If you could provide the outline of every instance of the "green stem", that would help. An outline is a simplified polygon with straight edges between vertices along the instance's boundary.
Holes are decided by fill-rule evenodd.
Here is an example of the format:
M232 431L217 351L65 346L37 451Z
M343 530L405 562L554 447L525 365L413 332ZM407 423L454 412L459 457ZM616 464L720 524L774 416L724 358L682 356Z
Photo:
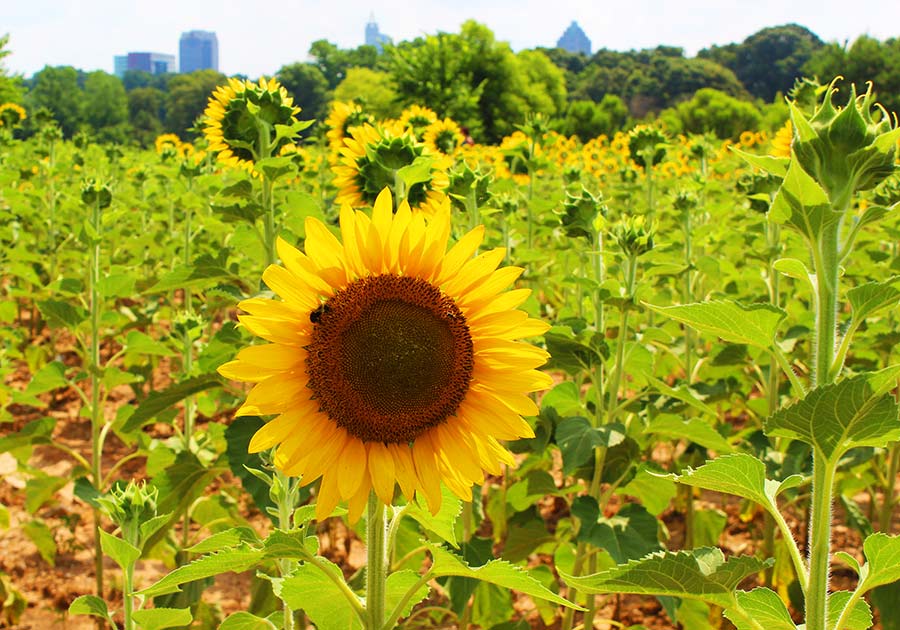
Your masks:
M123 602L124 630L134 630L133 610L134 602L133 588L134 564L132 563L125 567L123 578Z
M801 397L806 394L806 388L795 372L781 349L774 345L772 353L777 362L791 383L796 393Z
M572 573L573 576L580 576L582 572L587 552L587 543L583 542L577 543ZM572 630L574 619L574 609L570 607L565 608L561 625L561 630ZM567 599L573 603L577 603L579 593L573 586L568 586Z
M275 263L276 259L275 215L273 199L273 195L274 183L263 175L262 196L264 212L264 237L266 260L266 267Z
M372 490L368 501L367 512L367 576L366 581L367 589L366 608L368 621L367 626L368 630L379 630L383 627L385 619L385 590L387 575L385 506Z
M900 467L900 444L895 444L889 452L889 456L888 475L882 489L883 495L879 513L879 529L881 532L890 533L891 523L891 519L895 502L895 491L894 486Z
M802 557L796 541L782 513L777 510L771 512L767 512L773 519L788 547L792 562L802 591L805 595L808 591L809 576L807 567Z
M99 200L93 203L91 221L97 240L93 242L90 248L89 293L90 327L91 332L89 366L91 389L91 398L90 409L92 440L92 456L91 460L92 480L97 491L102 493L102 447L103 443L100 386L101 369L100 364L100 322L101 298L99 292L100 270L100 258L101 210ZM103 598L103 569L100 533L100 512L96 507L93 511L95 550L95 573L97 596Z
M810 517L809 579L806 601L806 630L827 630L827 601L829 585L831 518L831 501L835 470L835 465L816 450L813 456L813 481L811 503L812 512Z
M294 507L296 494L296 486L292 483L291 479L280 470L276 469L276 482L281 490L277 494L278 527L283 531L290 531L292 527L292 515ZM285 600L283 600L283 623L282 630L294 630L294 616L293 611ZM283 577L289 575L293 568L293 561L289 559L278 559L279 574Z

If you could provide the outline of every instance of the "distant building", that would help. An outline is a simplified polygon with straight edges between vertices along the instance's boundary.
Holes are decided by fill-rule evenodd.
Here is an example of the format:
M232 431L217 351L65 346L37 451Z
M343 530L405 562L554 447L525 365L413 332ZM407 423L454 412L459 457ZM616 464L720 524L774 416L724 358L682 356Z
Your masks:
M163 74L176 72L175 56L169 54L146 52L130 52L125 55L114 56L114 74L122 79L126 71L133 70L147 72L151 74Z
M375 21L374 14L370 14L369 20L366 25L365 30L365 44L375 47L379 53L382 52L384 44L391 44L392 40L390 37L380 32L378 25Z
M189 73L197 70L210 69L218 71L218 41L215 32L194 30L183 33L180 38L179 48L180 68L180 73Z
M572 21L570 25L559 39L557 43L557 47L572 53L583 53L589 56L591 55L591 42L576 21Z

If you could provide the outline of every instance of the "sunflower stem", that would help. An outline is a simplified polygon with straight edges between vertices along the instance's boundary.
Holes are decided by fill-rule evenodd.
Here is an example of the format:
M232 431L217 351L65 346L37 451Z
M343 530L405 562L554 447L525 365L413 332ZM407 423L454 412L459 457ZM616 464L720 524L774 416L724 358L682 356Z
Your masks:
M89 301L90 315L90 350L89 367L91 386L91 396L90 409L92 440L92 481L97 491L102 493L102 462L103 442L100 383L101 379L100 352L100 323L101 297L99 292L100 264L101 205L98 194L92 208L91 222L96 238L90 249ZM93 514L93 526L95 546L95 576L97 596L103 599L103 556L101 548L100 527L100 510L94 507ZM101 621L97 627L106 626Z
M372 490L369 497L367 508L367 576L366 580L367 588L366 608L368 623L368 630L381 630L385 620L385 602L387 571L386 545L387 537L387 531L385 513L385 506Z

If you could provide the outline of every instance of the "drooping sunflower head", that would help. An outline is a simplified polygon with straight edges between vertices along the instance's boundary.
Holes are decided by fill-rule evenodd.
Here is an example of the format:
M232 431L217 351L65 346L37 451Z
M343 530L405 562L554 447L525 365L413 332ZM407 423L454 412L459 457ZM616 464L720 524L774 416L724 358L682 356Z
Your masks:
M465 143L465 137L456 122L449 118L440 121L436 121L427 126L424 132L423 139L426 147L435 153L440 153L449 156L454 155L459 147Z
M351 520L359 518L372 488L383 503L392 504L396 485L408 499L421 494L434 514L441 507L441 482L463 500L471 500L471 487L514 461L498 440L534 435L522 417L538 412L528 393L549 387L551 378L536 370L549 357L545 351L518 340L543 333L548 325L518 309L530 290L505 290L523 271L515 267L497 268L506 252L499 248L474 256L485 232L481 225L464 236L447 251L451 217L446 212L429 219L402 203L395 214L388 190L377 198L371 215L343 206L340 217L341 242L322 222L308 217L304 253L279 240L278 250L283 266L271 265L262 279L282 300L254 298L240 302L242 325L270 343L246 348L218 371L228 378L255 383L238 415L275 415L250 441L251 452L277 447L274 464L306 485L320 478L316 509L319 520L328 516L339 501L348 500Z
M397 189L398 184L405 187L405 197L413 209L432 214L447 203L445 192L449 182L446 171L449 167L449 160L444 156L430 153L424 145L418 142L409 134L396 135L380 126L376 127L367 124L350 130L351 137L345 139L340 160L332 166L335 175L334 184L338 188L337 203L356 207L371 206L384 188L390 189L395 197L403 197ZM404 185L405 167L418 166L420 171L409 185Z
M4 103L0 105L0 127L14 128L19 126L27 117L26 110L18 104L12 103Z
M277 154L283 145L293 142L303 124L296 118L301 108L293 106L293 99L275 79L260 78L259 83L231 78L226 85L218 87L211 96L204 114L204 134L209 144L209 150L217 153L217 159L225 164L252 172L254 164L257 160ZM292 134L276 134L276 125L295 128Z
M332 104L331 111L325 122L327 130L326 135L330 148L334 151L339 151L344 148L344 139L350 136L350 129L367 124L375 124L375 118L367 112L357 103L336 101Z
M411 131L416 138L421 140L426 129L432 124L438 121L437 114L429 108L414 104L405 109L401 114L399 122L402 129Z

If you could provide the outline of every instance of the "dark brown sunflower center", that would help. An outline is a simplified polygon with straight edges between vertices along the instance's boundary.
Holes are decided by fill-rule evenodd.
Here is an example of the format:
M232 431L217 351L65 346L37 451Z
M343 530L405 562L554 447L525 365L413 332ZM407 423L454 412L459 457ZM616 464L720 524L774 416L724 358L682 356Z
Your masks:
M474 365L472 340L464 317L456 303L427 281L418 278L381 275L358 280L336 293L310 317L315 325L306 363L310 387L323 412L360 440L390 443L407 443L454 414L467 392Z

